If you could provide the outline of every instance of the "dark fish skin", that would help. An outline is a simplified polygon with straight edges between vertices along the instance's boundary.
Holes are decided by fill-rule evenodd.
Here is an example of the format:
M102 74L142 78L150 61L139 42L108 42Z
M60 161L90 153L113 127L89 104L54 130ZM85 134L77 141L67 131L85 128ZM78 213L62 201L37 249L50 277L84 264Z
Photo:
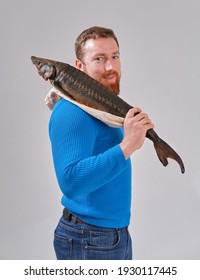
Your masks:
M68 64L61 62L43 58L32 56L31 59L33 63L36 67L39 73L46 81L49 80L52 85L64 94L75 100L80 103L93 108L110 113L111 114L122 117L125 117L127 113L133 106L130 105L103 85L92 78L85 73ZM163 141L152 128L146 132L146 137L153 141L156 152L159 159L165 167L169 164L167 158L170 158L176 161L179 165L182 173L186 171L182 160L178 154L164 141Z

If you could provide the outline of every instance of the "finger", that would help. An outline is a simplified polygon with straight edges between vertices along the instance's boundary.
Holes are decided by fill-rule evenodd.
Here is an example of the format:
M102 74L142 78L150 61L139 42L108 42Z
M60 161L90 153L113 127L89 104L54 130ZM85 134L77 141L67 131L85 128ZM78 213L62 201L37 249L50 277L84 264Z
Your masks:
M151 119L149 119L147 115L142 118L141 116L141 119L137 122L139 122L144 125L147 124L151 124L152 123Z
M135 121L138 122L139 122L144 119L148 119L148 115L144 113L140 112L142 113L137 114L134 118Z
M148 131L150 129L154 129L154 124L152 123L147 123L149 124L145 124L146 131Z
M127 118L131 118L137 114L141 113L143 111L139 108L137 107L133 107L135 108L130 109L127 114L126 116Z

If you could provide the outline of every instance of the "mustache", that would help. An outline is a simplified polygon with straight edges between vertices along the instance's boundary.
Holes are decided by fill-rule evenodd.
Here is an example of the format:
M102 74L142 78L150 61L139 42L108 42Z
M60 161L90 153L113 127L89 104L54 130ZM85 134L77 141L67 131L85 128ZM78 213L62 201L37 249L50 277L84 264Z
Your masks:
M105 79L106 78L110 76L114 76L113 75L117 77L119 77L119 76L118 72L114 71L115 70L110 70L112 71L106 72L102 75Z

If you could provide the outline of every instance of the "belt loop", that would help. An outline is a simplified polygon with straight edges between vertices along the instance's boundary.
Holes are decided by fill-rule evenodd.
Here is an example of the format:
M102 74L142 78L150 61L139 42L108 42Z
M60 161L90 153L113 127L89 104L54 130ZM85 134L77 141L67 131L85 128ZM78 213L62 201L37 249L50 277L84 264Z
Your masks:
M66 219L69 223L71 221L72 215L66 208L64 208L63 213L64 219Z

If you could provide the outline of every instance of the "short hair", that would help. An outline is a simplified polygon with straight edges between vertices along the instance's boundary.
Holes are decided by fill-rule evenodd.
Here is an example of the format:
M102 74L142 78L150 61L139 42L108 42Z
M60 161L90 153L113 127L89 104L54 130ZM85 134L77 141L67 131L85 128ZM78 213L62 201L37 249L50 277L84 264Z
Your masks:
M77 38L75 44L75 53L78 60L83 61L84 52L83 50L87 40L91 39L106 38L112 38L116 41L118 48L119 46L118 40L114 33L112 29L104 28L105 27L94 26L83 31Z

